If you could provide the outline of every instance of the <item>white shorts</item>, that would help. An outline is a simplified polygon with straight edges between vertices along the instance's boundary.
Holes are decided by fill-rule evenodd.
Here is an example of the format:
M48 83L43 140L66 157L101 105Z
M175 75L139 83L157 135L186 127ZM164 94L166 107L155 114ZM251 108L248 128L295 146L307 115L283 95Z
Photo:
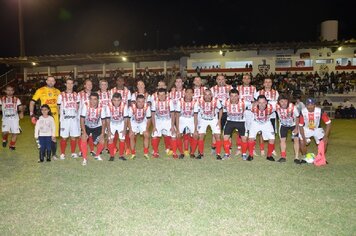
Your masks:
M321 128L317 128L313 130L309 129L310 128L303 127L306 140L307 139L313 137L314 137L316 144L319 144L320 141L319 140L323 139L325 134L323 129ZM301 136L300 134L300 139L302 140Z
M142 135L146 130L147 128L147 121L147 120L140 123L138 123L131 121L131 125L132 131L135 135L138 134Z
M8 132L12 134L18 134L20 133L19 124L19 120L15 119L11 119L13 120L3 120L2 123L2 132Z
M159 120L158 118L156 121L156 131L152 133L152 137L161 137L163 135L173 137L175 137L176 136L172 134L171 129L171 119Z
M250 130L252 121L253 121L253 114L250 110L246 110L245 113L245 121L246 135L247 137L247 132Z
M124 122L121 122L117 124L110 123L110 130L111 132L109 136L108 134L109 139L113 139L115 136L116 131L118 134L118 136L120 140L124 140L125 139L126 129L123 133L122 131L124 130Z
M73 137L79 137L80 135L80 129L79 120L77 119L62 119L60 123L60 137L64 138Z
M184 130L188 135L188 133L193 134L195 130L194 123L194 117L189 118L185 117L180 117L179 120L179 133L182 134L183 134Z
M198 133L201 134L205 134L207 130L207 128L209 125L212 131L212 134L220 134L220 125L218 119L214 119L210 120L200 119L198 122Z
M249 138L251 138L255 139L258 132L261 132L262 134L263 140L274 140L275 138L275 133L272 125L270 121L268 121L264 123L259 123L255 121L253 121L252 120L251 125L249 132Z

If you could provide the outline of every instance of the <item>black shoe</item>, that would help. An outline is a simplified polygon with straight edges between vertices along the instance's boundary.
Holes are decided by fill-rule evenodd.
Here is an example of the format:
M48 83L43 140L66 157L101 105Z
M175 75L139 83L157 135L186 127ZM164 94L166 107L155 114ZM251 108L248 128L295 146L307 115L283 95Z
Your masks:
M9 149L13 151L17 148L13 146L10 146Z
M47 162L51 162L51 151L47 151Z
M110 161L114 161L114 157L110 157L109 160Z
M216 158L218 160L222 160L222 157L219 155L217 155Z
M7 145L7 141L3 141L2 146L5 148Z
M124 157L123 156L119 157L119 160L125 161L128 160Z
M301 164L305 164L308 163L304 160L301 160L300 163Z
M281 163L283 162L286 162L286 158L281 158L277 161Z
M253 160L253 156L248 156L247 159L247 161L252 161Z
M204 157L202 156L204 155L200 154L195 158L198 159L202 159Z
M93 151L90 152L91 156L95 157L96 155L97 154Z
M190 158L195 159L197 157L193 154L190 154Z
M270 156L266 158L267 160L271 161L275 161L275 159L271 156Z
M301 164L301 161L298 159L294 159L294 163L297 164Z
M43 163L45 161L43 160L38 160L38 163Z
M180 154L179 157L179 159L184 159L184 154Z

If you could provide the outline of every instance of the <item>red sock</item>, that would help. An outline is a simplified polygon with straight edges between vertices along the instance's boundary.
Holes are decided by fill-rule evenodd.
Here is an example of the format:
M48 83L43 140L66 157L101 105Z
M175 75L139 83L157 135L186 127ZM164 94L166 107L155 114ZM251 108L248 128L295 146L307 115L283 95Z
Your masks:
M253 154L255 146L255 141L254 140L250 140L248 141L248 145L249 155L252 156L253 156Z
M190 143L191 149L191 154L194 154L196 150L198 142L199 141L193 138L192 137L190 141L192 142Z
M71 153L75 153L77 140L75 139L71 139L70 141Z
M177 138L176 140L177 144L177 147L180 153L183 154L184 153L183 149L183 145L182 140L181 138ZM185 149L188 150L188 149L189 148Z
M94 142L92 136L89 136L88 140L88 144L91 152L95 151L94 150Z
M81 146L81 150L83 159L87 159L87 154L88 150L87 149L87 142L85 141L81 141L81 145L79 146Z
M119 155L120 157L124 155L125 149L125 141L121 141L120 139L119 144Z
M242 143L241 147L242 145L242 154L246 154L248 146L248 144L249 143L245 142L242 141L241 145Z
M176 155L177 153L177 143L176 139L171 139L171 146L173 153L173 155Z
M286 151L282 151L281 154L281 158L286 158Z
M269 142L268 147L267 155L268 157L273 155L272 154L272 153L274 149L274 144L270 144Z
M110 155L110 157L114 157L115 153L115 144L113 143L108 143L108 147Z
M225 154L230 154L230 148L231 142L228 140L224 140L223 142L224 150Z
M259 146L260 144L260 150L263 151L264 151L264 141L263 141L261 142L260 142Z
M6 141L7 143L8 137L9 134L7 133L3 135L3 141Z
M100 155L101 152L104 148L104 144L100 143L98 143L97 148L96 155Z
M219 140L220 141L216 141L216 154L219 155L220 155L221 151L221 141Z
M241 147L242 146L242 142L241 137L240 135L237 135L236 143L237 147Z
M10 145L8 146L12 147L15 147L16 141L10 141Z
M148 154L149 152L149 148L144 148L144 154Z
M189 147L189 143L190 139L191 138L189 134L184 134L183 136L184 150L185 151L187 151Z
M126 149L130 149L130 137L128 133L126 133L125 138L125 143Z
M171 137L169 136L164 136L164 141L166 150L167 149L171 149Z
M198 150L201 155L205 154L204 153L204 140L198 140Z
M160 140L160 138L158 137L153 137L151 143L152 141L152 146L155 154L158 153L158 148Z
M67 143L67 140L66 139L62 139L61 138L60 143L61 154L65 154L66 147Z

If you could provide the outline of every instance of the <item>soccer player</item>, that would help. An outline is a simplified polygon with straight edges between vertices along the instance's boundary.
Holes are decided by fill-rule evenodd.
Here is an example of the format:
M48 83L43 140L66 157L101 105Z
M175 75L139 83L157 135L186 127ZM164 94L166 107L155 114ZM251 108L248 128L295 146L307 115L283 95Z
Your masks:
M314 98L308 98L306 101L306 108L303 108L301 112L299 122L300 130L300 149L304 158L307 151L306 140L313 136L317 145L322 140L324 141L325 149L324 151L326 152L328 142L328 138L330 133L331 127L331 121L326 112L323 112L320 107L316 107L316 102ZM321 119L326 125L326 129L321 128ZM303 161L300 163L304 163L304 159Z
M131 101L132 103L136 102L136 100L137 96L141 94L142 95L144 96L146 102L148 102L149 94L146 90L145 88L145 84L143 80L138 80L137 83L137 91L131 94Z
M131 94L130 90L126 87L123 85L125 85L125 81L123 77L119 76L116 81L116 87L115 87L110 90L111 96L116 93L120 93L122 97L122 101L125 105L130 106L131 98L132 97Z
M87 142L89 137L92 136L95 145L97 145L97 149L95 159L98 160L102 160L99 154L100 154L104 147L104 137L106 125L105 126L106 122L102 122L105 120L106 116L104 109L99 105L99 97L98 93L91 93L89 100L89 104L84 106L81 112L81 117L80 122L82 131L81 142L81 148L83 159L82 165L87 165Z
M232 89L229 93L229 99L225 101L224 106L225 111L226 109L227 115L227 121L224 127L224 140L223 144L225 153L223 158L228 159L230 156L231 138L234 130L236 129L238 132L238 137L241 136L242 142L241 144L242 148L242 157L244 161L248 158L246 153L248 144L247 143L247 138L245 134L245 117L246 105L243 99L239 99L239 93L237 89Z
M216 142L216 156L217 160L222 160L220 153L221 151L220 128L222 113L222 106L219 100L213 98L213 93L208 89L204 91L204 95L195 106L194 111L194 118L195 130L199 135L198 146L199 154L196 159L202 159L204 155L204 139L208 126L210 126L212 133L215 138Z
M253 115L251 111L253 102L254 102L254 95L256 91L256 90L255 86L250 85L251 83L251 76L247 74L243 76L242 81L243 84L237 87L237 89L239 92L240 99L243 99L246 105L245 120L245 124L246 132L250 131L251 122L253 118ZM239 155L241 152L241 148L242 142L240 136L238 136L237 143L238 149L236 155Z
M144 153L144 157L149 160L149 154L148 156L149 148L149 126L151 119L151 109L150 105L146 101L144 95L140 94L136 98L136 102L132 104L129 108L128 115L129 117L128 124L130 136L131 148L131 159L134 159L136 156L136 135L143 135Z
M258 95L257 99L252 108L253 120L252 120L249 132L249 137L248 143L249 155L247 161L253 161L253 151L254 151L256 135L261 131L263 139L269 141L268 148L267 157L266 159L270 161L275 161L272 155L274 148L275 135L273 127L270 121L270 117L275 110L272 104L269 104L266 97L263 95Z
M127 128L128 106L122 100L121 94L117 92L113 94L112 103L107 106L106 117L109 122L107 122L108 138L108 147L110 155L109 161L114 161L115 151L117 145L117 141L115 138L116 135L118 135L119 141L119 160L127 160L124 156L125 142L125 136Z
M198 77L195 77L193 81L194 87L194 92L193 99L197 100L203 97L204 93L204 92L207 88L206 87L202 85L202 81L201 77L197 76Z
M53 117L55 122L56 129L55 136L58 137L59 135L59 113L57 107L57 102L58 96L60 93L59 89L54 88L54 86L56 82L54 77L52 76L48 76L46 82L46 86L37 89L30 102L30 104L29 109L32 123L36 123L36 120L34 112L35 103L39 100L41 105L47 104L50 108ZM53 139L51 145L52 154L52 158L55 160L57 159L56 152L57 148L57 144L56 139Z
M152 113L152 145L154 153L153 155L154 159L159 157L158 148L161 136L165 137L164 138L166 149L166 153L169 154L169 144L171 144L174 158L178 158L178 155L176 153L176 141L175 139L176 135L174 115L175 110L174 109L173 101L167 99L167 93L164 88L160 88L157 92L157 100L153 101L151 109Z
M78 156L75 152L76 147L77 139L80 135L80 128L78 116L79 112L79 97L77 93L73 92L74 82L72 78L67 79L65 84L66 90L59 95L57 101L58 109L60 112L60 135L61 139L60 144L60 150L61 152L60 157L61 161L65 159L65 153L67 142L67 140L70 136L71 158L77 158Z
M169 94L169 98L173 101L174 108L176 109L177 104L179 100L180 100L184 97L185 89L183 87L183 81L181 77L177 77L175 80L175 88L174 86Z
M166 85L165 81L161 80L160 82L159 80L157 87L156 92L155 92L149 96L148 102L151 104L151 108L152 107L152 103L157 100L158 96L157 92L160 88L167 89L167 85ZM169 96L166 96L167 100L169 99Z
M103 79L99 81L99 89L98 93L99 97L99 104L102 108L106 109L106 108L111 102L111 91L108 90L108 84L107 80Z
M11 134L11 140L9 146L9 150L16 150L15 146L17 138L17 136L20 132L19 119L23 119L23 108L20 99L14 96L14 88L10 85L6 85L5 92L6 96L1 97L0 102L0 107L2 111L2 146L5 148L7 145L8 139L8 135Z
M180 99L177 104L176 109L176 115L175 120L176 118L177 140L177 147L181 154L178 158L182 159L190 154L191 158L196 158L194 154L197 146L198 139L197 132L195 132L194 119L194 108L197 101L193 99L193 88L186 88L184 98ZM190 153L188 150L190 145ZM183 149L183 143L184 145L184 152ZM181 141L183 137L183 142Z
M294 163L300 164L299 155L299 113L297 108L294 104L290 102L287 95L282 94L279 98L276 107L276 113L278 114L279 122L280 147L281 149L281 157L277 162L286 162L286 140L289 129L292 133L292 137L294 144L294 150L295 156Z
M272 87L273 83L271 78L270 77L266 77L265 79L264 77L263 89L260 90L254 93L256 94L254 96L256 100L259 95L264 95L267 99L270 104L275 107L278 101L279 94L278 91L274 90ZM261 156L264 156L265 155L264 146L264 142L262 136L260 136L260 152ZM271 122L275 132L276 134L276 112L274 112L271 116ZM271 154L276 155L274 150Z

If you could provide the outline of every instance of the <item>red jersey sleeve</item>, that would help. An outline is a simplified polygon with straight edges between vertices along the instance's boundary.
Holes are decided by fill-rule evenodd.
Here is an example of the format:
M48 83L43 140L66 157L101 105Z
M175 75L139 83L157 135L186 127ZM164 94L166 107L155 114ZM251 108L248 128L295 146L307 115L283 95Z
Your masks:
M326 124L330 124L331 122L331 121L326 112L323 112L322 117L321 117L324 123Z
M300 127L304 126L304 118L302 114L300 114L299 119L299 126L302 126Z

